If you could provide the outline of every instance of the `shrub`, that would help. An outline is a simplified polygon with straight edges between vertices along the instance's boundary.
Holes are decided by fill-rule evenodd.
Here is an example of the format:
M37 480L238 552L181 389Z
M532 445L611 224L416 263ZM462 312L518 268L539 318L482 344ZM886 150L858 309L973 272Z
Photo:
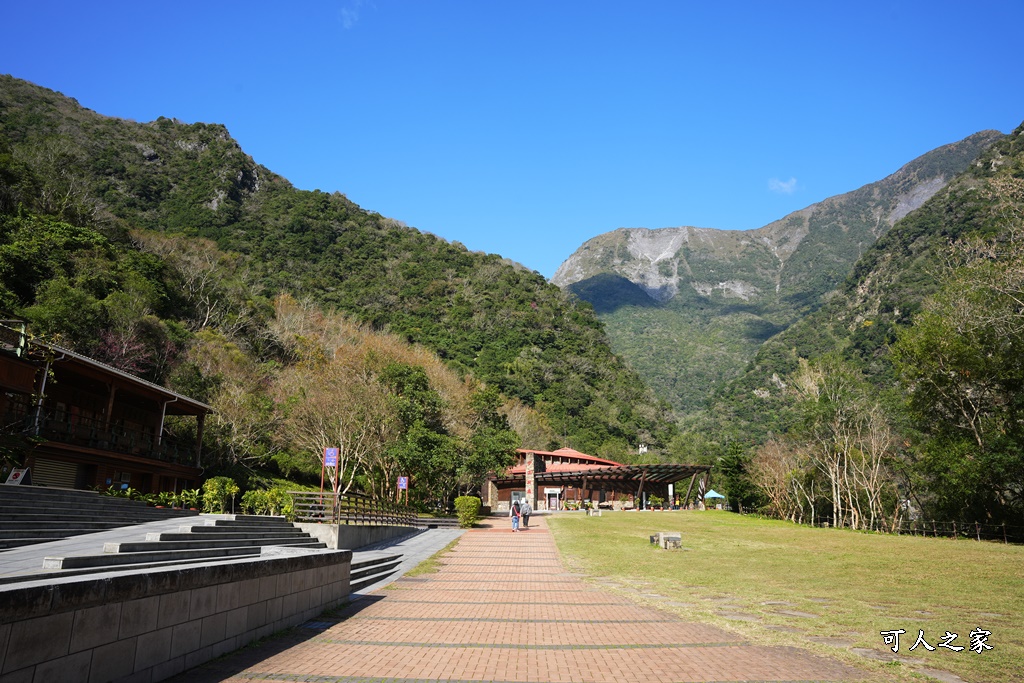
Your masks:
M475 524L479 517L479 512L482 504L480 498L473 496L460 496L455 499L455 506L459 522L460 528L470 528Z
M226 512L228 502L239 493L239 488L236 482L228 477L221 476L208 479L203 485L203 506L204 512L213 513L213 512L222 513Z
M267 491L265 490L252 489L244 493L241 499L241 507L244 513L258 515L267 515L269 509Z
M249 514L264 515L279 515L290 516L293 511L292 499L284 487L276 487L271 489L253 489L245 492L242 497L241 504L243 511Z
M276 487L266 491L267 496L268 514L273 515L282 515L291 518L293 511L293 503L292 498L285 487Z

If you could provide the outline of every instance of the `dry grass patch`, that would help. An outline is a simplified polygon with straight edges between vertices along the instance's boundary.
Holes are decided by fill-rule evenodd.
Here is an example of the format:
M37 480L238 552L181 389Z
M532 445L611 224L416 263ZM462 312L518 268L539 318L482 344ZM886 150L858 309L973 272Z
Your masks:
M437 573L444 564L443 557L454 548L460 539L456 538L444 547L429 557L425 559L404 574L407 577L415 577L430 574Z
M971 541L883 535L807 527L713 511L610 513L596 518L568 512L546 518L566 563L605 586L691 618L698 618L739 631L756 642L797 645L868 668L883 678L914 678L917 671L928 669L950 672L970 682L1024 682L1024 547ZM684 551L665 551L649 544L649 536L659 531L682 531ZM970 633L979 628L992 632L987 641L993 648L979 654L970 650ZM904 629L897 656L884 644L880 631ZM958 653L938 646L946 631L958 634L952 645L966 647ZM920 646L911 652L920 629L935 652ZM870 658L871 654L897 662L884 663Z

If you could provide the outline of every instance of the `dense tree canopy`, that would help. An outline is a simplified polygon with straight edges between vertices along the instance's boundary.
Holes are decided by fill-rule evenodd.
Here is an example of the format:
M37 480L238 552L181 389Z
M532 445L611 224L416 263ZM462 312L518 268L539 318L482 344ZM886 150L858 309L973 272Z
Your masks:
M0 274L0 304L9 315L31 316L34 327L126 369L161 381L187 346L189 334L208 328L219 330L262 361L278 353L264 329L271 314L268 300L283 291L433 350L456 372L470 375L542 414L549 427L532 433L557 436L533 447L571 446L585 451L611 450L623 458L640 443L664 449L674 430L670 412L655 400L642 381L611 352L602 327L589 306L569 298L538 274L494 255L479 254L358 207L339 192L301 191L245 155L223 126L199 123L189 125L166 118L143 124L103 117L60 95L7 76L0 76L0 211L11 246L7 273L31 260L30 279L16 281ZM45 242L25 226L49 225Z

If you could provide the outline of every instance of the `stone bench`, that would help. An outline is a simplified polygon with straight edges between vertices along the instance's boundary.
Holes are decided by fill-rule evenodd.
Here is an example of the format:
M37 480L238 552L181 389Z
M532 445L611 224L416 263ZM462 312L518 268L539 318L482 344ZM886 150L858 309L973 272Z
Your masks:
M660 532L650 536L650 543L655 544L662 548L667 550L674 549L681 549L681 532Z

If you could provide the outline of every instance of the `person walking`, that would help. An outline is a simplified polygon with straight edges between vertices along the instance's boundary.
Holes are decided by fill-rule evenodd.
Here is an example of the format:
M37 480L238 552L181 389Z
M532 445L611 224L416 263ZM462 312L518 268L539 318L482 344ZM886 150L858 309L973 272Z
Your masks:
M509 515L512 521L512 531L516 533L519 529L519 526L521 514L521 509L519 501L515 499L510 507L510 511Z
M530 504L528 499L522 499L520 508L522 519L522 528L527 529L529 525L529 519L532 512L532 507Z

